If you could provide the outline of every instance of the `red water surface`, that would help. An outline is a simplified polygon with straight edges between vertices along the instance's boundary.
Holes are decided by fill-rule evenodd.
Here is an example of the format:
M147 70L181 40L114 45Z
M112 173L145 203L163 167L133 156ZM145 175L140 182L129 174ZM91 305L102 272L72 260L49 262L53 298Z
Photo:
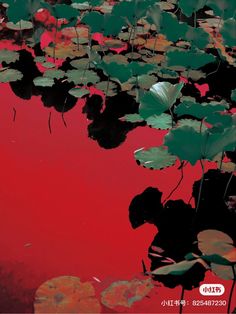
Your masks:
M133 153L135 149L161 144L161 137L157 137L157 131L149 128L139 128L129 133L126 142L118 148L111 150L105 150L87 136L87 126L89 122L81 112L83 108L79 104L65 115L68 127L64 126L60 114L51 109L44 108L39 98L34 97L28 102L16 97L7 84L1 84L0 88L1 102L0 119L1 143L0 166L0 206L1 210L0 227L0 266L4 265L6 272L11 272L16 279L18 289L35 288L45 281L53 277L63 275L73 275L81 277L81 279L94 281L93 277L99 278L102 283L118 279L122 280L131 278L142 271L141 260L145 260L148 267L147 250L156 232L154 226L146 225L136 230L132 230L128 218L128 206L133 197L149 186L157 187L164 192L163 197L167 196L180 177L178 167L157 171L150 171L139 166L134 162ZM163 299L178 299L180 295L180 287L173 290L158 286L155 290L155 296L138 303L129 311L151 313L178 312L176 307L163 308L160 304ZM191 186L193 181L200 178L200 167L186 166L185 177L180 189L173 195L173 199L182 198L187 202L191 195ZM189 307L184 308L184 313L226 313L226 307ZM209 274L204 282L223 282L227 292L219 299L228 299L230 282L224 282ZM186 300L204 299L196 289L186 293ZM52 135L48 129L48 114L52 111ZM13 106L16 110L16 119L13 123Z

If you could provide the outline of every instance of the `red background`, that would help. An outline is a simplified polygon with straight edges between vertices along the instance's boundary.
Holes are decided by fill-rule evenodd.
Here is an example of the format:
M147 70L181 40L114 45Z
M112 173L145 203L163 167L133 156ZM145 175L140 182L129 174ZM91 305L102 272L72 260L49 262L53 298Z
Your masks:
M7 84L0 84L1 105L0 116L1 145L0 164L0 206L1 210L0 223L0 264L4 271L12 272L15 282L9 281L9 289L17 295L20 290L27 288L35 288L45 281L53 277L63 275L74 275L86 280L93 280L94 275L102 281L101 285L117 279L122 280L131 278L142 271L141 260L145 260L148 267L147 250L156 232L154 226L146 225L136 230L132 230L128 218L128 206L133 197L149 186L157 187L164 192L163 199L175 185L180 176L178 168L171 168L161 171L151 171L138 166L135 162L133 155L134 150L143 147L150 147L161 143L161 137L157 135L158 131L147 128L139 128L129 133L126 142L118 148L111 150L105 150L87 136L87 126L89 122L82 113L82 105L78 103L76 107L64 115L69 128L64 127L60 114L48 108L44 108L39 98L35 97L28 101L17 98L11 91ZM177 307L161 308L160 302L164 299L178 299L180 295L180 287L173 290L161 287L155 289L155 296L135 305L131 311L136 312L178 312ZM191 186L193 181L200 178L200 168L188 166L185 171L185 178L179 190L173 195L173 199L182 198L187 202L191 195ZM189 307L184 309L184 313L207 313L226 312L226 308L197 308ZM186 300L204 299L196 290L186 293ZM52 111L52 135L48 129L48 111ZM223 282L227 292L220 299L228 299L230 282ZM222 282L208 273L205 282ZM13 123L13 107L16 107L16 121Z

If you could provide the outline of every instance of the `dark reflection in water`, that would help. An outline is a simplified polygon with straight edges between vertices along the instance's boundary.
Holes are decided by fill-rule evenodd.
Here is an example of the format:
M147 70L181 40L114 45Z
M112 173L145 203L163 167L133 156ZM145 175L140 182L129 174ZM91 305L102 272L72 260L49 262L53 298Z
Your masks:
M156 188L149 187L142 193L134 197L129 208L129 216L132 227L136 228L147 222L153 224L158 228L158 232L150 246L148 255L151 261L151 270L176 262L184 260L185 255L191 252L199 253L196 242L196 236L200 231L208 229L214 229L222 231L231 236L236 243L236 210L229 210L224 199L224 194L231 175L222 173L218 170L209 170L204 177L201 201L197 214L195 209L181 200L169 200L164 205L160 202L162 193ZM155 279L162 282L167 286L171 288L181 284L187 289L191 289L199 284L204 278L205 268L201 265L197 264L183 276L155 276ZM236 176L233 177L226 194L226 198L231 195L236 195ZM196 205L199 195L200 181L196 181L193 186L193 195Z
M63 81L63 79L55 80L55 84L51 87L36 87L32 81L37 77L43 76L42 74L38 69L30 52L27 52L26 50L22 50L18 52L20 56L19 60L14 63L12 63L11 67L18 70L22 72L23 76L22 80L9 83L14 93L19 97L23 99L29 99L33 96L40 96L41 94L41 99L45 107L53 107L59 112L66 112L72 109L77 103L77 99L68 93L70 89L74 87L75 85L66 81ZM62 67L65 70L70 68L68 60L66 60Z
M125 141L127 133L137 127L145 125L145 123L131 123L119 120L126 114L137 113L138 111L138 105L132 97L123 92L122 92L117 95L109 98L108 97L105 109L101 112L103 103L102 96L94 95L87 99L86 104L83 109L83 113L86 113L88 119L92 120L92 122L88 127L88 134L92 139L96 140L101 147L108 149L118 147L121 143Z
M94 95L87 98L83 111L89 120L92 120L88 127L88 136L97 141L102 148L109 149L117 147L123 142L124 142L128 133L137 127L145 125L145 123L132 123L119 120L125 115L138 112L138 104L133 97L124 92L121 92L116 95L111 97L107 97L105 109L102 112L103 102L102 96ZM30 52L22 50L18 52L20 55L19 60L11 64L11 67L20 71L23 75L22 80L9 83L14 93L19 97L23 99L29 99L33 96L41 96L41 100L45 107L52 107L59 112L64 113L72 109L77 104L77 99L68 93L71 88L75 87L75 83L70 83L63 79L55 80L55 84L51 87L36 87L32 81L37 77L43 76L42 74L38 69ZM70 64L71 59L66 59L59 69L66 71L72 68ZM35 51L37 55L42 55L42 52L39 46L35 46Z
M20 52L19 50L19 58L16 62L11 64L11 68L18 70L23 74L23 78L20 80L13 82L10 83L13 92L19 97L27 100L31 98L32 96L36 96L40 95L40 92L38 88L34 85L33 81L36 77L41 76L42 76L41 72L39 71L30 52L29 52L25 50L21 50Z

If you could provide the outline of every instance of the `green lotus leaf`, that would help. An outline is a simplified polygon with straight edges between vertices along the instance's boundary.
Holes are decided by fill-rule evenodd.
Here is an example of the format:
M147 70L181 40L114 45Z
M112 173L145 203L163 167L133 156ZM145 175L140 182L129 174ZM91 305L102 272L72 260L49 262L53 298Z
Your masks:
M179 74L175 71L165 68L160 68L158 71L158 76L162 78L169 79L174 79L179 77Z
M228 19L235 16L234 15L236 10L236 2L233 0L207 0L207 1L206 5L213 9L215 15L218 16L219 16L225 19Z
M89 63L89 59L87 58L82 58L80 59L72 60L70 64L75 68L79 70L84 70L88 68ZM91 64L92 66L92 63Z
M184 101L178 105L175 109L174 111L178 116L189 115L190 115L196 118L201 119L205 118L212 114L216 112L224 112L227 108L228 110L228 104L222 103L210 102L212 103L202 103L202 104L190 101Z
M138 122L142 122L145 120L138 114L127 114L121 119L127 122L135 123Z
M213 160L216 155L221 152L227 150L232 152L235 148L236 129L235 125L230 128L224 130L224 132L218 133L209 133L208 130L204 132L199 132L188 126L184 126L173 129L165 136L165 140L164 144L168 147L168 151L172 154L178 156L182 160L188 160L193 166L199 159L204 159Z
M234 89L233 91L232 89L231 96L231 100L235 102L236 102L236 89Z
M140 99L140 105L139 114L145 119L153 115L159 115L163 113L171 107L176 101L176 100L180 95L181 90L185 84L181 83L174 85L168 82L161 82L152 86L149 92L144 93L144 94Z
M19 22L21 20L25 20L27 21L36 11L41 7L40 2L41 1L35 0L24 0L26 1L18 0L5 0L1 2L3 2L8 4L9 6L7 10L7 15L10 22L15 23Z
M7 22L6 25L7 28L13 30L23 30L32 29L33 27L33 26L32 22L23 20L21 20L16 23L11 22Z
M158 80L156 76L152 75L143 74L143 75L138 76L136 80L136 78L131 78L128 83L135 84L137 83L140 88L145 89L147 90L151 88L151 86L155 84L157 81Z
M234 151L235 147L236 131L236 127L234 126L224 130L224 132L211 134L208 138L207 142L206 143L205 155L205 159L213 160L214 157L219 153L223 151Z
M164 130L170 129L172 126L172 119L170 115L168 114L163 113L163 114L157 116L157 115L152 116L146 119L147 124L153 128Z
M15 51L13 51L6 49L1 49L0 52L0 63L5 62L8 64L12 62L14 62L18 60L19 60L19 53Z
M116 79L118 79L120 83L123 83L128 81L131 76L130 69L129 71L128 65L120 64L113 62L107 63L103 61L99 63L94 64L99 68L102 69L105 74L110 77Z
M224 22L223 26L220 31L223 37L224 43L227 46L231 47L235 47L236 45L236 20L232 18L229 19L225 21Z
M199 48L200 49L204 49L209 43L210 39L209 34L205 32L202 28L199 28L189 27L187 32L185 36L186 41L187 40L193 45Z
M198 132L202 131L203 132L207 130L207 128L205 124L200 122L201 121L190 119L182 119L178 121L178 126L181 127L187 126L192 128L196 131Z
M158 6L158 2L157 4L151 7L148 11L147 21L151 24L152 22L156 27L156 29L159 33L160 28L161 18L161 14L162 12L159 5Z
M214 254L210 255L202 255L201 258L205 261L209 263L212 263L220 265L232 265L232 262L229 261L225 258L218 254Z
M226 128L231 126L233 123L232 116L229 114L223 114L220 112L213 112L213 113L207 116L205 120L205 121L213 126L220 127L222 130Z
M90 70L69 70L66 73L67 78L68 76L68 82L74 82L76 85L79 84L87 85L89 83L95 84L96 83L101 79L99 77L94 71Z
M51 69L49 68L55 68L56 65L54 63L50 62L43 62L42 65L43 67Z
M112 14L122 17L127 23L131 25L135 25L139 19L147 15L147 9L151 6L158 1L148 0L145 1L141 0L132 0L130 1L123 1L119 3L113 7Z
M182 51L175 49L177 50L168 51L166 55L167 56L168 66L179 66L195 70L200 68L209 63L211 63L215 62L216 58L216 57L211 54L208 54L202 51L195 52L187 51Z
M57 4L53 6L53 8L55 13L55 17L59 18L57 19L63 18L69 20L73 19L74 18L78 19L77 18L79 15L79 11L72 7L72 6L64 4Z
M167 12L163 11L161 17L160 32L165 35L168 40L175 42L181 39L185 38L185 34L187 33L188 29L188 25L185 23L179 22L176 16L172 13Z
M183 275L191 269L195 264L199 262L199 259L195 259L197 260L187 261L182 261L178 263L170 264L172 265L164 266L160 267L153 271L152 272L153 275L170 275L181 276Z
M208 229L200 232L197 237L198 239L198 246L200 251L205 255L215 255L215 254L219 255L230 262L236 261L229 255L235 250L234 243L231 237L227 234L221 231L212 229ZM233 273L232 266L223 265L219 265L219 263L214 263L217 261L211 262L211 270L219 277L225 280L230 280L235 279ZM234 267L236 273L236 264ZM219 262L219 259L216 260Z
M202 78L206 78L206 74L200 70L188 70L183 72L180 74L184 77L192 79L193 81L197 81L201 79Z
M153 64L146 64L142 62L137 62L133 61L128 64L128 66L127 66L131 73L131 76L139 76L144 75L152 71L156 68Z
M84 0L73 0L73 3L76 4L87 4L89 9L89 7L95 7L99 6L103 4L104 0L88 0L90 1L86 0L88 1Z
M82 19L81 22L89 26L92 33L101 32L102 32L103 24L104 19L102 14L98 12L94 11L93 11L85 14Z
M235 280L235 278L234 274L235 272L236 274L236 265L233 266L234 267L234 272L233 271L232 266L220 265L218 264L212 263L211 265L211 269L214 274L218 277L224 280Z
M13 69L0 69L0 83L13 82L22 79L23 75L20 71Z
M95 86L97 89L103 91L106 96L111 97L116 95L117 93L117 86L114 82L110 81L104 81L97 83Z
M77 17L79 16L79 11L72 7L72 6L64 4L61 4L51 5L46 2L41 2L41 7L47 9L55 18L60 19L65 19L69 21L69 20L76 19L77 21Z
M102 33L106 36L117 36L120 32L124 24L124 23L123 19L119 16L112 14L105 14L104 16Z
M41 63L46 62L46 57L42 56L38 56L34 58L34 61L37 62Z
M65 76L65 72L59 69L55 70L57 69L53 70L48 70L44 72L43 76L46 77L54 79L54 78L56 79L60 79L64 77Z
M51 87L53 86L55 82L54 83L54 79L47 77L36 77L33 81L35 86L44 87Z
M136 151L135 154L135 158L138 162L138 163L146 168L155 169L163 169L170 166L174 165L176 161L176 157L172 155L169 154L167 150L162 147L154 147L147 150L141 149Z
M77 98L81 98L86 95L89 95L90 93L90 91L86 89L78 88L73 88L69 90L69 94Z
M199 256L193 253L189 253L184 256L185 260L189 261L193 260L197 260L195 259Z
M188 17L189 17L195 12L196 12L202 8L206 5L206 0L179 0L178 5L183 13Z
M123 19L119 16L114 15L112 14L108 14L104 15L98 12L94 11L86 13L82 19L82 23L84 23L89 26L92 33L94 33L98 32L102 33L106 36L110 36L108 35L114 36L118 35L124 23Z
M188 126L179 127L170 131L165 137L164 145L168 147L168 151L172 154L177 156L181 160L185 160L189 161L193 165L195 165L197 161L203 158L202 146L203 146L205 136L197 131L193 128Z

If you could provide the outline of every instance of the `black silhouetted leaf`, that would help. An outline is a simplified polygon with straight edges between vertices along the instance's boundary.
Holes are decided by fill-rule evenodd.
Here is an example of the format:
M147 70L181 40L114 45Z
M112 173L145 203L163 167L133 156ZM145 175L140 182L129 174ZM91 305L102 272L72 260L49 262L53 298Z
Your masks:
M167 150L162 147L154 147L147 150L141 149L140 149L135 152L135 159L143 166L147 168L156 169L161 169L174 165L176 161L176 157L172 155L169 154Z
M132 200L129 207L129 219L133 229L135 229L146 223L155 224L160 216L163 210L163 206L161 202L162 192L160 192L157 188L149 187L148 187L141 193L135 196Z

